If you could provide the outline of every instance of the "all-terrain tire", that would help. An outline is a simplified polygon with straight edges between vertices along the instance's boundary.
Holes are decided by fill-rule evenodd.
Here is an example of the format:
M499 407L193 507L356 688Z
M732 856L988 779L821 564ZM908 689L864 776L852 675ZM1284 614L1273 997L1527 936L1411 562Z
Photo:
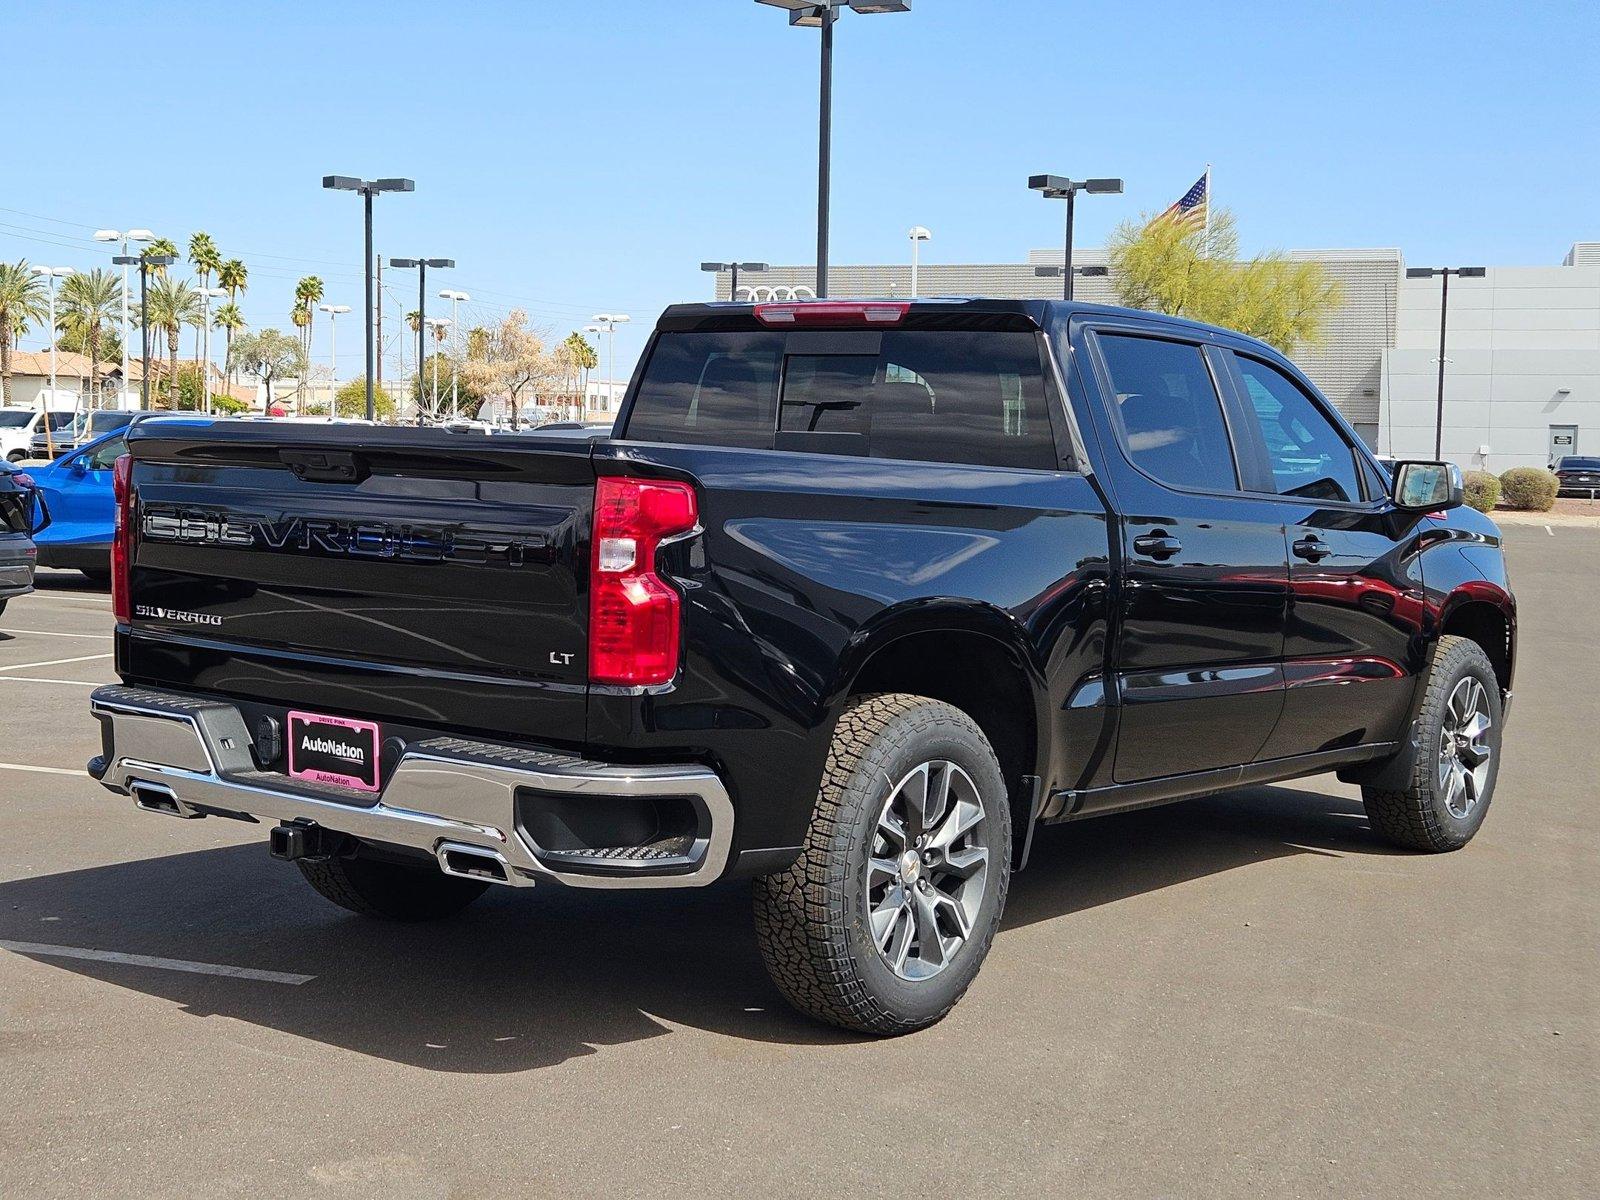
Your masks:
M759 945L770 976L792 1005L814 1018L849 1030L880 1035L904 1034L934 1024L949 1012L977 975L999 924L1009 884L1011 832L1007 790L996 756L981 730L965 713L943 702L909 694L873 694L851 701L836 726L803 852L786 871L757 878L754 887L754 913ZM900 977L874 943L869 924L868 865L880 813L895 783L926 762L953 762L968 775L983 803L984 821L972 834L988 852L988 870L970 933L936 975L914 981Z
M1471 841L1486 817L1499 767L1503 718L1500 688L1492 666L1482 648L1470 639L1446 634L1439 640L1416 721L1416 748L1405 779L1398 787L1364 786L1361 794L1372 829L1387 841L1401 848L1430 852L1457 850ZM1440 780L1441 743L1445 735L1446 708L1457 686L1470 677L1481 683L1491 725L1485 739L1491 751L1485 787L1465 815L1453 813L1447 803L1447 790Z
M358 857L332 857L325 859L299 859L295 863L307 881L324 898L352 912L365 916L405 922L420 922L452 916L479 897L489 884L448 876L429 864L412 865Z

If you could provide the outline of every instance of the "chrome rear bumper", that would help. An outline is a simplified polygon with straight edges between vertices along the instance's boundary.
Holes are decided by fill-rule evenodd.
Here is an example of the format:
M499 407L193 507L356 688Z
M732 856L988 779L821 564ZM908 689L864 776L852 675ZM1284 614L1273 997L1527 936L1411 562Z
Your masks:
M671 888L703 886L721 876L730 856L734 813L725 788L716 773L701 765L624 765L600 763L543 751L442 737L408 743L377 799L256 769L246 720L234 705L160 690L108 685L91 694L91 711L102 722L105 753L90 762L89 772L111 791L133 796L141 809L183 817L223 816L236 819L307 823L364 841L414 849L434 856L446 872L473 855L501 863L503 879L474 870L473 876L525 887L544 879L587 888ZM698 829L671 853L630 854L613 846L593 855L539 847L517 820L517 798L525 790L534 793L688 801L698 816Z

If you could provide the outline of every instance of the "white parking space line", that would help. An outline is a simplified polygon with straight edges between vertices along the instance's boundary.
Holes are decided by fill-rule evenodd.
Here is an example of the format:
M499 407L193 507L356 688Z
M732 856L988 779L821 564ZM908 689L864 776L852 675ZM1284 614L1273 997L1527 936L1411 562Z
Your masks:
M315 976L116 952L0 939L0 948L24 955L81 959L258 981L278 983L297 986L313 980Z
M72 776L82 776L86 773L81 769L72 769L30 765L6 763L0 762L0 770L4 770Z
M112 658L113 654L105 653L50 660L38 661L4 666L0 666L0 672L6 672L25 669L44 667L103 659Z
M53 684L96 688L104 685L107 681L84 681L8 675L0 675L0 682Z
M52 637L105 640L112 640L113 635L98 633L78 633L24 629L0 629L0 633L11 635L48 636Z

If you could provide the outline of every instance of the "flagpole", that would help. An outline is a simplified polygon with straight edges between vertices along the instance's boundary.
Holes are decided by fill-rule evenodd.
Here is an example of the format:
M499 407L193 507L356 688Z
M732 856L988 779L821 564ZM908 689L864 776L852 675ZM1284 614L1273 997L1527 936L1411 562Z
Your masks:
M1206 208L1204 238L1205 253L1209 258L1210 250L1211 215L1212 207L1211 164L1207 163L1205 174L1205 198Z

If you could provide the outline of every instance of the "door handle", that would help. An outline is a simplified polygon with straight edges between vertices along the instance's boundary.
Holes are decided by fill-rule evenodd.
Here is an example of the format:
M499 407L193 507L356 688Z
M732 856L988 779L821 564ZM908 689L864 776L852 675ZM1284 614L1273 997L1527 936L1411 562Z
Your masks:
M1315 563L1328 556L1331 552L1330 548L1316 536L1306 536L1293 543L1292 550L1295 556L1307 561Z
M1160 529L1152 533L1138 536L1133 540L1133 547L1136 553L1158 560L1169 558L1179 553L1182 549L1180 541Z

